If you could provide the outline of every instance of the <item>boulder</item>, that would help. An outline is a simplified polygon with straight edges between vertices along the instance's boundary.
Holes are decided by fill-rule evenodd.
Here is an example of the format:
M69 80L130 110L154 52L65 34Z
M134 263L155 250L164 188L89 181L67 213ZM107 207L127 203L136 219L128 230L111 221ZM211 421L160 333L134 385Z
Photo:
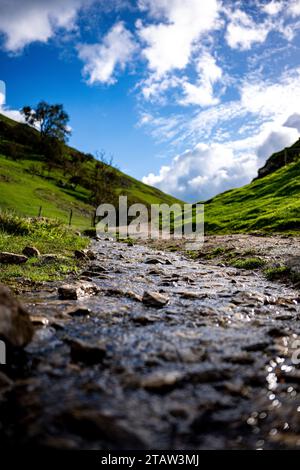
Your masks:
M14 297L9 289L3 285L0 284L0 338L4 340L4 342L14 347L24 347L31 341L34 330L28 314L18 300Z
M0 264L22 264L27 262L28 258L27 256L13 253L5 252L0 252Z
M23 249L22 253L29 258L40 257L41 255L39 251L36 247L28 246L27 246Z

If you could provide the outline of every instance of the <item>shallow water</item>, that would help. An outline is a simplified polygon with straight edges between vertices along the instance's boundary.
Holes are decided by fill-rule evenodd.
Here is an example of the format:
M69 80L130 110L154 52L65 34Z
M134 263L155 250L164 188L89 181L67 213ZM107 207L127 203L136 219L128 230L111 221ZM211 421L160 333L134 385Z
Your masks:
M25 302L32 315L45 317L50 321L47 326L37 328L34 340L28 347L24 362L26 367L21 378L15 371L16 386L1 401L1 419L0 438L8 445L41 446L59 448L102 449L154 449L300 448L300 371L292 362L293 344L299 334L300 304L299 292L266 281L261 275L189 260L179 254L158 252L144 246L133 246L101 240L92 245L98 259L91 262L85 275L101 289L97 295L74 301L59 301L57 293L58 284L49 284L26 297ZM79 339L104 351L102 360L83 356L81 360L70 354L73 342ZM139 300L145 290L160 293L169 298L168 304L161 308L153 308ZM85 309L79 317L68 313L79 308ZM92 274L100 264L102 272Z

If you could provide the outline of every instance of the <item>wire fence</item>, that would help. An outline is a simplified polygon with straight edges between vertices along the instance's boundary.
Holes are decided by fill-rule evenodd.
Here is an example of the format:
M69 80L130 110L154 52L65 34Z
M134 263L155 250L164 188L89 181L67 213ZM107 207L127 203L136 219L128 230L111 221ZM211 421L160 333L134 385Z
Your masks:
M71 208L61 209L44 205L22 205L22 208L14 207L1 207L0 210L7 211L23 217L33 217L55 219L68 226L76 229L81 230L89 229L95 227L96 211L94 210L83 210L76 208Z

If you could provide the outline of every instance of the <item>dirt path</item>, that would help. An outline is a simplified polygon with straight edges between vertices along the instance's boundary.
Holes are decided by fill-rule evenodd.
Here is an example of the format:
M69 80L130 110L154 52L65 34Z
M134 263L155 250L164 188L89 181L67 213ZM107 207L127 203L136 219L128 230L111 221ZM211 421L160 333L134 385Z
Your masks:
M101 449L148 449L300 448L300 371L291 361L297 357L295 340L300 333L300 297L298 291L269 282L260 274L209 264L201 260L191 261L181 254L159 252L145 246L133 246L101 240L92 246L97 256L82 277L80 283L92 281L99 289L97 295L76 300L58 300L57 286L47 285L27 298L26 303L38 326L35 337L24 358L25 372L14 371L15 382L10 393L1 399L1 443L60 448Z

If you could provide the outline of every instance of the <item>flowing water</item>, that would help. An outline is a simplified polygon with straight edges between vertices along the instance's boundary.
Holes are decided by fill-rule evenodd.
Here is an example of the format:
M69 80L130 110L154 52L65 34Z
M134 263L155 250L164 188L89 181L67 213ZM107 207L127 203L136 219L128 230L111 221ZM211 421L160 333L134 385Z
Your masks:
M99 287L97 295L83 297L78 300L59 300L58 294L59 283L46 285L25 298L26 306L38 326L33 342L29 345L23 358L22 374L16 368L14 388L1 399L1 415L0 438L4 445L42 446L47 448L88 449L283 449L300 447L300 372L297 368L297 336L300 332L300 297L298 291L269 282L260 274L188 260L183 254L158 252L145 246L131 246L110 241L95 241L92 247L97 256L81 277L82 286L91 281ZM144 291L154 293L143 298Z

